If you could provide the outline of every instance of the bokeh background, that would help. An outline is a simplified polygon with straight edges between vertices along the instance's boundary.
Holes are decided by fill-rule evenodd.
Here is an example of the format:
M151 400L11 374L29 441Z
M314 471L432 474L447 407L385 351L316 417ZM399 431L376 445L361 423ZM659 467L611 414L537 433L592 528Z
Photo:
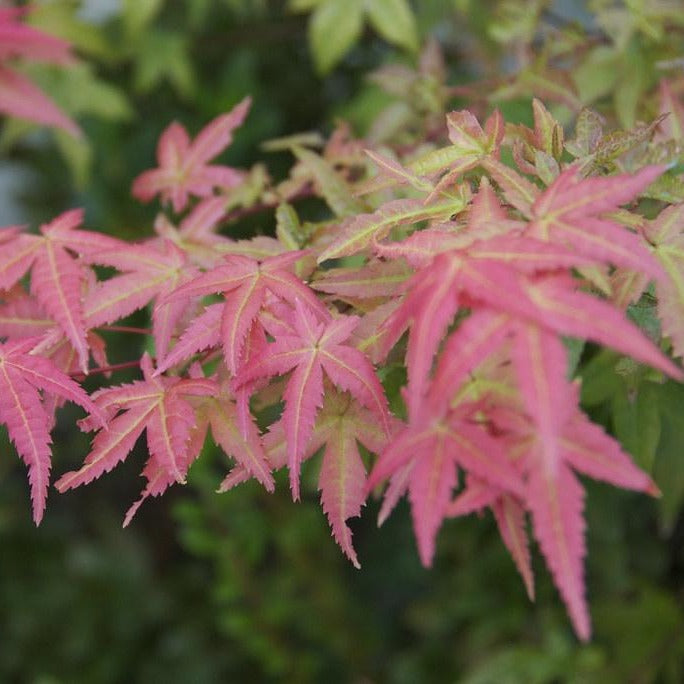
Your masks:
M32 525L24 470L1 430L0 448L0 681L42 684L128 682L466 682L470 684L684 682L684 543L682 443L682 389L668 384L648 457L666 494L661 503L587 481L588 558L587 583L596 636L589 645L578 644L539 555L534 562L539 584L536 604L530 604L490 516L449 521L440 533L435 567L426 571L418 562L405 501L379 531L376 526L378 507L373 501L351 525L362 569L357 572L336 548L317 500L315 465L309 464L302 503L293 504L282 478L274 496L249 483L221 496L213 493L226 467L209 447L191 471L188 485L146 503L129 529L121 530L123 515L142 484L137 475L144 458L142 443L123 467L94 484L63 496L51 491L46 518L38 530ZM252 112L222 161L241 168L264 162L273 178L284 178L291 160L287 154L264 152L261 141L303 131L330 132L339 117L349 120L360 136L395 98L366 76L385 63L415 65L417 57L366 27L340 62L323 74L308 41L311 1L241 0L59 0L37 4L31 21L71 40L83 62L66 72L38 65L25 68L83 126L84 140L10 119L0 124L0 225L19 222L36 226L69 207L84 206L87 227L130 239L149 235L158 206L141 206L129 197L132 178L153 164L156 139L171 119L179 120L193 133L248 94L254 97ZM413 3L419 37L436 36L445 52L449 85L474 84L493 70L513 68L510 42L539 40L531 29L523 36L522 19L535 11L549 22L600 34L592 5L640 6L644 3L423 0ZM72 470L87 451L87 438L74 426L78 413L66 407L54 434L54 472ZM589 408L609 429L638 430L640 414L634 401L627 407L635 419L620 428L600 395ZM521 92L500 102L507 119L530 123L529 94ZM244 235L273 232L273 218L267 212L237 226ZM111 349L113 363L137 357L139 340L126 338ZM653 45L636 27L622 51L650 55ZM674 57L683 55L681 32L662 39L675 40ZM448 108L469 106L455 90ZM632 434L633 452L642 448L643 435ZM657 75L647 75L642 92L654 85ZM606 91L593 97L599 105L612 94Z

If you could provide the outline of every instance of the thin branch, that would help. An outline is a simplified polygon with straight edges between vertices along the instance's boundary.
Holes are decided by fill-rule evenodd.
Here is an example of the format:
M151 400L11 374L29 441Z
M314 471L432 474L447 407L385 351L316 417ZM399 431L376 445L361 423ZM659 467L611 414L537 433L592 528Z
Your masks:
M93 368L88 370L88 376L95 374L103 374L129 368L140 367L140 359L136 360L130 361ZM74 371L68 374L75 379L83 381L87 377L82 371ZM156 360L152 359L153 363Z
M130 326L110 325L104 325L97 328L97 329L102 331L117 332L137 334L146 335L152 335L152 330L148 328L134 327Z
M290 202L294 202L304 198L313 197L315 193L313 187L309 185L298 192L287 198L283 198L270 202L259 203L246 207L239 208L227 213L221 221L222 225L253 215L275 209L284 201Z

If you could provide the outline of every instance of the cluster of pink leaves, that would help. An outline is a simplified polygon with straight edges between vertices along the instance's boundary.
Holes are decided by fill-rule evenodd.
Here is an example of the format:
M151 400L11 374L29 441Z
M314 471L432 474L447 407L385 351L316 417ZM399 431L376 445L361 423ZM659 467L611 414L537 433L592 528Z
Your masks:
M588 420L579 407L578 382L569 378L565 337L605 344L681 381L682 371L611 302L587 290L619 270L639 274L640 292L651 280L667 288L668 274L648 244L681 233L681 208L670 208L636 233L615 222L619 207L633 202L665 169L651 165L632 175L584 176L578 164L557 167L546 187L498 161L505 125L497 112L482 127L470 112L452 112L447 120L451 145L408 165L378 152L369 153L380 173L358 185L357 194L412 189L413 196L389 200L327 225L306 249L294 249L271 237L238 242L218 233L230 192L246 178L243 172L210 163L229 143L249 108L249 99L209 124L192 142L181 125L173 123L160 138L157 167L136 179L133 194L146 201L157 195L185 216L176 227L167 218L157 222L157 237L135 245L79 228L81 212L67 212L31 235L14 226L0 233L0 337L0 416L29 472L36 524L43 517L50 469L49 431L59 402L69 398L90 412L81 428L98 431L81 469L61 476L56 485L61 492L94 480L124 460L145 430L149 454L142 497L126 514L126 525L145 498L163 493L173 483L183 483L210 430L214 441L235 461L219 491L253 478L272 492L274 470L287 465L293 498L300 498L300 464L322 450L319 483L322 504L338 544L358 567L347 519L357 516L370 493L387 480L380 519L384 520L402 495L408 494L420 557L425 566L433 562L436 534L446 518L490 508L530 595L534 594L526 515L580 638L591 635L583 578L584 537L583 490L576 473L654 495L658 489L612 438ZM87 374L91 355L98 367L107 367L104 344L97 331L149 305L157 360L143 356L141 380L87 394L69 377ZM407 420L392 415L374 366L386 364L391 350L404 350L408 381L403 391ZM284 401L282 416L261 435L252 408ZM536 102L534 138L541 147L550 118ZM364 256L363 267L330 267L330 259ZM482 168L475 196L463 173ZM358 444L378 456L369 474ZM115 276L98 281L94 265L117 269ZM298 153L310 165L314 153Z
M15 62L23 60L39 61L62 66L67 66L74 62L68 42L38 30L20 21L27 12L26 8L0 8L0 112L35 122L39 124L58 127L76 136L80 135L80 129L58 106L27 78L13 67Z

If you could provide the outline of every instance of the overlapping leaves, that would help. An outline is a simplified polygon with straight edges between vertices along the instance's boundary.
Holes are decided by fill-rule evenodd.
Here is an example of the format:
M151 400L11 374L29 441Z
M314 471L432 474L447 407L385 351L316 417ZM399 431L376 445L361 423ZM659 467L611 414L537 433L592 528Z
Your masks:
M380 173L357 181L360 148L341 136L320 155L294 144L298 170L289 187L310 189L325 198L335 218L303 226L291 204L280 203L276 239L263 237L242 245L216 233L244 174L208 162L223 150L246 115L250 100L212 122L192 141L178 123L161 135L157 167L138 178L133 193L146 201L156 195L186 217L156 220L159 237L131 246L77 228L82 215L69 211L33 236L13 227L0 234L0 334L10 339L0 351L4 390L0 415L29 471L36 522L42 516L48 476L51 395L76 401L91 412L82 427L98 431L83 466L58 480L60 492L90 482L125 460L144 431L150 456L144 467L145 489L126 517L127 525L143 500L185 480L209 433L233 463L220 491L253 477L270 492L276 487L272 471L287 466L293 498L300 499L302 463L321 451L320 499L337 543L355 566L359 564L346 520L359 514L368 494L388 481L380 518L384 521L402 495L408 494L420 559L428 566L434 558L438 531L446 518L490 507L531 598L535 591L528 545L527 518L580 639L588 639L591 629L584 584L584 492L577 473L646 493L658 491L649 476L635 467L616 441L583 415L567 349L567 338L608 346L679 381L683 372L653 340L627 319L618 304L635 301L653 281L664 335L677 358L684 353L680 204L668 207L647 221L635 205L667 171L666 166L642 164L634 171L599 175L596 152L600 137L586 112L574 142L566 147L562 128L540 102L534 103L534 128L506 127L497 111L482 126L471 112L452 112L447 118L448 146L436 146L409 160L372 150L368 155ZM94 328L110 326L144 306L150 309L157 361L142 357L143 380L96 391L91 401L66 373L87 372L90 354L104 360L104 346ZM379 380L404 365L407 386L386 393ZM94 264L116 269L116 274L98 282ZM501 148L510 144L517 169L502 162ZM289 200L286 180L268 197ZM639 138L647 145L658 122ZM577 161L564 163L566 149Z

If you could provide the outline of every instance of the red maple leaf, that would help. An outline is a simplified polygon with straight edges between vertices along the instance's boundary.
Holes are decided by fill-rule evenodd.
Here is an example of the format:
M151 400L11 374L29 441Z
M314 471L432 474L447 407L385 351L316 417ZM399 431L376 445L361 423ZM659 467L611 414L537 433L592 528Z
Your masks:
M512 354L528 424L519 421L513 426L518 432L515 448L518 456L524 459L527 487L525 497L526 505L532 514L533 528L556 584L565 602L578 635L585 640L590 636L590 622L584 591L583 558L585 554L583 507L584 490L573 473L573 469L620 487L654 494L658 492L651 479L634 465L617 442L588 420L578 407L578 390L566 380L566 349L559 338L535 325L517 325Z

